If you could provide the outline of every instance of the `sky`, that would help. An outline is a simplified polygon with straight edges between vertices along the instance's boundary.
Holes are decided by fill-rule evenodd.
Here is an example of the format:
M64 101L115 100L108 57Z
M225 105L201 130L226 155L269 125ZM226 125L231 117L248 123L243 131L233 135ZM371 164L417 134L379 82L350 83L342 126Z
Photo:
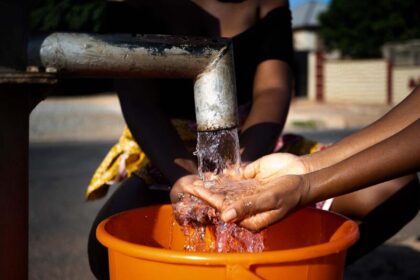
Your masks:
M312 1L310 0L289 0L290 6L293 7L300 4L310 1ZM316 0L315 1L328 4L331 1L329 0ZM315 0L312 0L313 1Z

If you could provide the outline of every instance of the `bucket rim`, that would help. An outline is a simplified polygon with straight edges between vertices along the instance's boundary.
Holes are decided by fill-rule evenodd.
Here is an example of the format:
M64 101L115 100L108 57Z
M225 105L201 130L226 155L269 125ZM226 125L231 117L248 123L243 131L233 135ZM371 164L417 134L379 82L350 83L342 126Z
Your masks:
M333 238L326 242L301 248L267 251L256 253L215 253L187 252L146 246L129 242L118 238L110 234L105 228L110 219L127 211L121 212L102 221L98 226L96 230L97 239L110 251L112 250L131 257L157 262L178 264L223 266L237 264L241 264L246 265L283 263L303 261L335 254L342 252L351 246L358 240L359 236L358 225L353 221L339 214L309 207L298 210L300 211L308 211L323 212L328 215L341 216L345 221L336 231L345 231L344 235L338 238ZM171 205L160 205L159 207L171 207ZM132 208L130 211L136 210ZM151 207L158 207L156 205Z

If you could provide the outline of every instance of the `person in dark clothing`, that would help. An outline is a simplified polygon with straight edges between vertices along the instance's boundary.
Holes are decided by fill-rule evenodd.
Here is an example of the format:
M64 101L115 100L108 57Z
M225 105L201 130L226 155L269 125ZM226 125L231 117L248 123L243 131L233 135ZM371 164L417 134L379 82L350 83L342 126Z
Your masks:
M205 0L185 1L126 1L121 10L113 9L108 16L107 31L112 32L159 34L232 38L234 53L237 98L243 121L241 122L240 139L243 161L250 161L272 152L285 123L291 98L292 81L291 66L293 55L291 27L291 14L286 0L209 1ZM169 189L181 176L197 173L197 166L191 150L179 126L185 127L184 123L174 123L174 119L194 121L193 81L178 79L143 79L139 80L116 80L115 85L126 122L133 139L141 148L140 153L147 156L149 163L124 181L102 208L93 224L89 239L88 249L90 266L95 276L100 279L108 279L108 262L106 249L95 239L95 230L98 223L113 214L129 209L159 203L169 203ZM97 197L103 187L88 189L88 196ZM126 13L123 22L114 21L113 13Z
M408 183L398 188L388 183L377 184L386 180L415 172L420 170L420 148L418 141L420 134L420 87L417 87L410 95L384 116L365 128L341 140L322 151L301 157L288 153L272 153L249 164L242 169L242 179L255 179L257 191L235 201L227 200L224 194L217 193L205 187L197 175L184 176L176 183L170 195L175 202L180 193L187 193L198 197L217 209L225 222L235 222L252 231L258 231L284 218L301 207L314 206L327 199L334 198L331 209L338 207L346 197L360 208L361 199L357 199L358 192L364 194L365 210L366 214L360 218L354 215L349 217L359 221L360 238L354 246L348 250L347 265L352 263L385 241L415 216L420 209L420 190L417 178L410 180L411 175L407 177ZM386 194L379 200L381 192ZM368 203L375 203L373 207ZM355 209L349 213L356 213Z
M129 0L110 8L106 32L182 35L188 36L223 37L231 38L233 43L237 94L240 117L240 132L241 158L243 162L253 161L274 151L291 152L300 155L323 149L322 145L296 137L284 137L279 139L285 123L292 94L292 66L293 54L291 24L291 15L287 0L254 0L234 1L224 0L164 1ZM98 279L109 279L107 249L99 243L95 236L96 227L103 219L125 210L156 204L170 203L169 194L172 186L187 175L197 173L197 164L192 152L195 147L193 81L180 79L154 79L124 80L115 80L115 87L128 128L110 157L105 159L93 178L87 193L88 200L103 196L110 183L125 178L99 212L92 226L88 243L89 262L93 273ZM335 199L332 205L333 210L362 221L392 195L403 189L414 179L412 175L386 182L387 188L375 187ZM116 170L125 172L116 174L108 181L100 180ZM401 227L400 223L396 229L386 233L387 237Z

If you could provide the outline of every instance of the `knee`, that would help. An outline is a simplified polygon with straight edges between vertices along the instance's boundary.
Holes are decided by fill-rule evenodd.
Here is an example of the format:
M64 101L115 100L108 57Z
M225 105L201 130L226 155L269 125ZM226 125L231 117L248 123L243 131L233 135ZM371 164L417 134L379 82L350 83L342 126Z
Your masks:
M88 256L89 264L91 271L96 278L97 279L105 279L105 280L109 279L108 257L108 253L107 248L100 244L96 237L96 229L97 223L95 222L92 226L89 234L87 250L88 252Z
M420 187L418 178L414 175L415 176L410 176L402 177L410 180L404 181L399 181L400 184L393 194L388 198L380 205L373 210L372 213L383 213L389 223L392 219L397 224L402 226L409 222L416 216L419 211L420 207Z
M108 260L108 255L107 248L102 245L96 238L96 229L101 221L115 214L137 206L138 188L140 190L142 181L134 177L131 177L122 183L103 206L97 215L91 227L88 238L87 250L90 269L97 279L109 279Z

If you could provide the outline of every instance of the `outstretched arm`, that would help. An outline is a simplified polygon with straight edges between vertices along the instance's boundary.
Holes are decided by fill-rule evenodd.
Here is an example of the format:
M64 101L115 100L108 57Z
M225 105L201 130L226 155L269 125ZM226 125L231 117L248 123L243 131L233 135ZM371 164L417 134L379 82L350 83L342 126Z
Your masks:
M380 182L420 170L420 147L419 143L420 135L420 118L399 132L367 149L356 154L343 161L331 166L314 172L301 175L290 175L273 177L260 186L260 192L254 195L246 197L229 205L223 204L223 197L213 193L199 186L190 189L193 194L207 201L222 212L221 217L227 222L240 221L241 225L253 231L257 231L283 218L291 212L301 207L332 197L349 193Z
M223 212L223 220L236 220L255 213L259 214L243 220L242 224L250 228L259 229L281 218L294 209L300 206L334 196L352 192L378 182L409 173L419 168L418 158L420 154L418 142L420 129L419 124L420 89L416 88L407 98L381 119L365 129L341 141L329 149L301 158L286 154L275 154L264 157L252 163L245 168L244 174L246 178L254 178L258 180L260 193L237 202L229 207L224 204L224 198L205 189L196 186L189 191L205 200ZM312 188L307 187L310 180L313 184ZM295 174L298 176L281 176L286 174ZM306 173L309 175L299 176Z
M290 154L280 153L273 154L260 158L245 168L244 172L245 178L255 178L259 180L267 181L273 176L291 174L303 174L318 170L335 164L397 133L420 117L420 87L418 87L404 100L384 116L367 127L341 140L324 150L312 154L299 157Z
M418 87L412 91L411 94L384 116L365 128L339 141L325 150L309 155L303 156L302 159L308 171L308 172L318 170L336 163L353 155L393 135L409 125L420 117L420 87Z
M390 137L338 163L315 172L309 173L306 176L310 186L307 195L302 202L306 204L352 192L400 176L409 174L420 170L420 120L419 118L408 126Z

